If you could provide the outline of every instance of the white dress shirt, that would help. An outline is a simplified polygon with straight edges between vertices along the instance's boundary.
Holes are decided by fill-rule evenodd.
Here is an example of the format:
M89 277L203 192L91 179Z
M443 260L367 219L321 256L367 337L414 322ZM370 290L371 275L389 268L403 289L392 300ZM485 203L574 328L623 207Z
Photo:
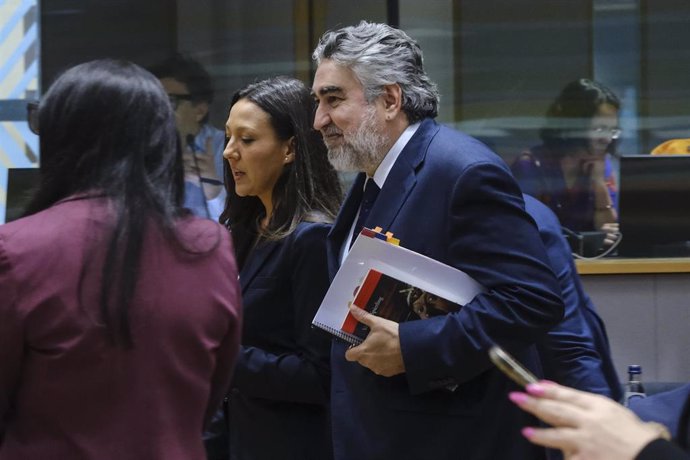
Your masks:
M373 178L367 176L367 180L373 180L380 189L383 189L383 186L393 166L397 160L400 154L411 138L420 126L420 122L408 126L403 132L388 152L375 171ZM353 221L347 237L343 243L340 251L340 262L342 263L350 249L352 239L355 225L358 219L359 210Z

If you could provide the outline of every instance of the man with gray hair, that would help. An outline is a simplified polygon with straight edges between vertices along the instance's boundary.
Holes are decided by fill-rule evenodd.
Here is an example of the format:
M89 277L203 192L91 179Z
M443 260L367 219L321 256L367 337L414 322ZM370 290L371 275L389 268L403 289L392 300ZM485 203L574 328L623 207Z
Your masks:
M536 373L538 364L534 343L562 318L563 310L558 284L546 261L546 255L534 222L525 212L521 192L503 161L478 141L437 123L438 91L424 71L421 48L406 33L386 25L365 23L325 33L312 56L318 65L312 89L318 104L314 125L323 135L331 161L338 170L359 172L329 236L329 269L333 277L362 225L393 232L403 246L466 272L487 289L455 313L399 324L352 309L356 318L371 328L363 344L350 348L334 342L332 349L332 422L335 459L533 459L543 457L544 450L531 445L519 434L522 427L534 423L509 402L506 394L515 387L489 363L487 351L493 343L501 344Z

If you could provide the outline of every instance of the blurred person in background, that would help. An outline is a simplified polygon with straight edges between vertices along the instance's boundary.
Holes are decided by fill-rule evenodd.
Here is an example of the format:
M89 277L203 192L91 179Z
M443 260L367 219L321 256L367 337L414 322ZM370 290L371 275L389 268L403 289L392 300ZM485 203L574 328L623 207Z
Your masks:
M616 142L621 133L618 116L620 108L619 99L611 90L600 83L583 78L567 84L550 106L546 115L547 122L540 134L543 143L521 154L512 166L513 173L524 193L533 196L548 206L557 216L562 226L574 232L593 231L608 232L607 243L615 242L618 225L616 184L609 157L615 150Z
M578 274L570 248L562 232L558 219L548 207L529 195L524 195L525 209L534 219L547 252L551 266L558 279L565 307L564 318L548 332L544 340L540 341L537 346L545 378L581 390L604 395L617 401L622 398L622 388L612 357L605 325L602 319L598 314L592 301L585 291Z
M195 215L217 221L222 211L225 200L225 193L222 180L223 174L223 152L225 141L225 133L209 124L209 112L214 92L211 77L199 62L183 55L175 55L151 68L153 73L158 77L166 91L175 112L175 117L183 151L185 170L185 206L193 211Z

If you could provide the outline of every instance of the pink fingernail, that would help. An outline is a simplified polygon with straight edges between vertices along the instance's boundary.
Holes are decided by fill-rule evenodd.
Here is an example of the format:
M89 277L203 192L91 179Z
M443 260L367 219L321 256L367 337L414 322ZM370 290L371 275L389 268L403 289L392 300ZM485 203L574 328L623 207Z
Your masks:
M534 435L535 431L535 429L531 427L526 427L521 430L522 435L528 439L529 439Z
M524 393L520 392L510 392L509 395L509 399L513 402L518 405L522 405L523 404L527 401L528 397L529 396Z
M539 383L531 383L526 386L527 393L531 395L538 396L543 396L543 395L545 391L544 387Z

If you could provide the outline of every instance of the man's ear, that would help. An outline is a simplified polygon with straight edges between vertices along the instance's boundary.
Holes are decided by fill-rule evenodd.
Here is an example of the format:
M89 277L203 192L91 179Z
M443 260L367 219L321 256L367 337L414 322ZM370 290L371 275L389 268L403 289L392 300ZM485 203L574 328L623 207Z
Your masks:
M401 110L402 100L402 91L398 83L394 83L392 84L384 85L383 88L384 92L381 96L383 104L384 111L386 115L386 119L390 120L396 117Z
M193 106L195 113L195 118L198 123L201 123L204 118L206 117L209 112L210 107L208 102L201 101L194 104Z

